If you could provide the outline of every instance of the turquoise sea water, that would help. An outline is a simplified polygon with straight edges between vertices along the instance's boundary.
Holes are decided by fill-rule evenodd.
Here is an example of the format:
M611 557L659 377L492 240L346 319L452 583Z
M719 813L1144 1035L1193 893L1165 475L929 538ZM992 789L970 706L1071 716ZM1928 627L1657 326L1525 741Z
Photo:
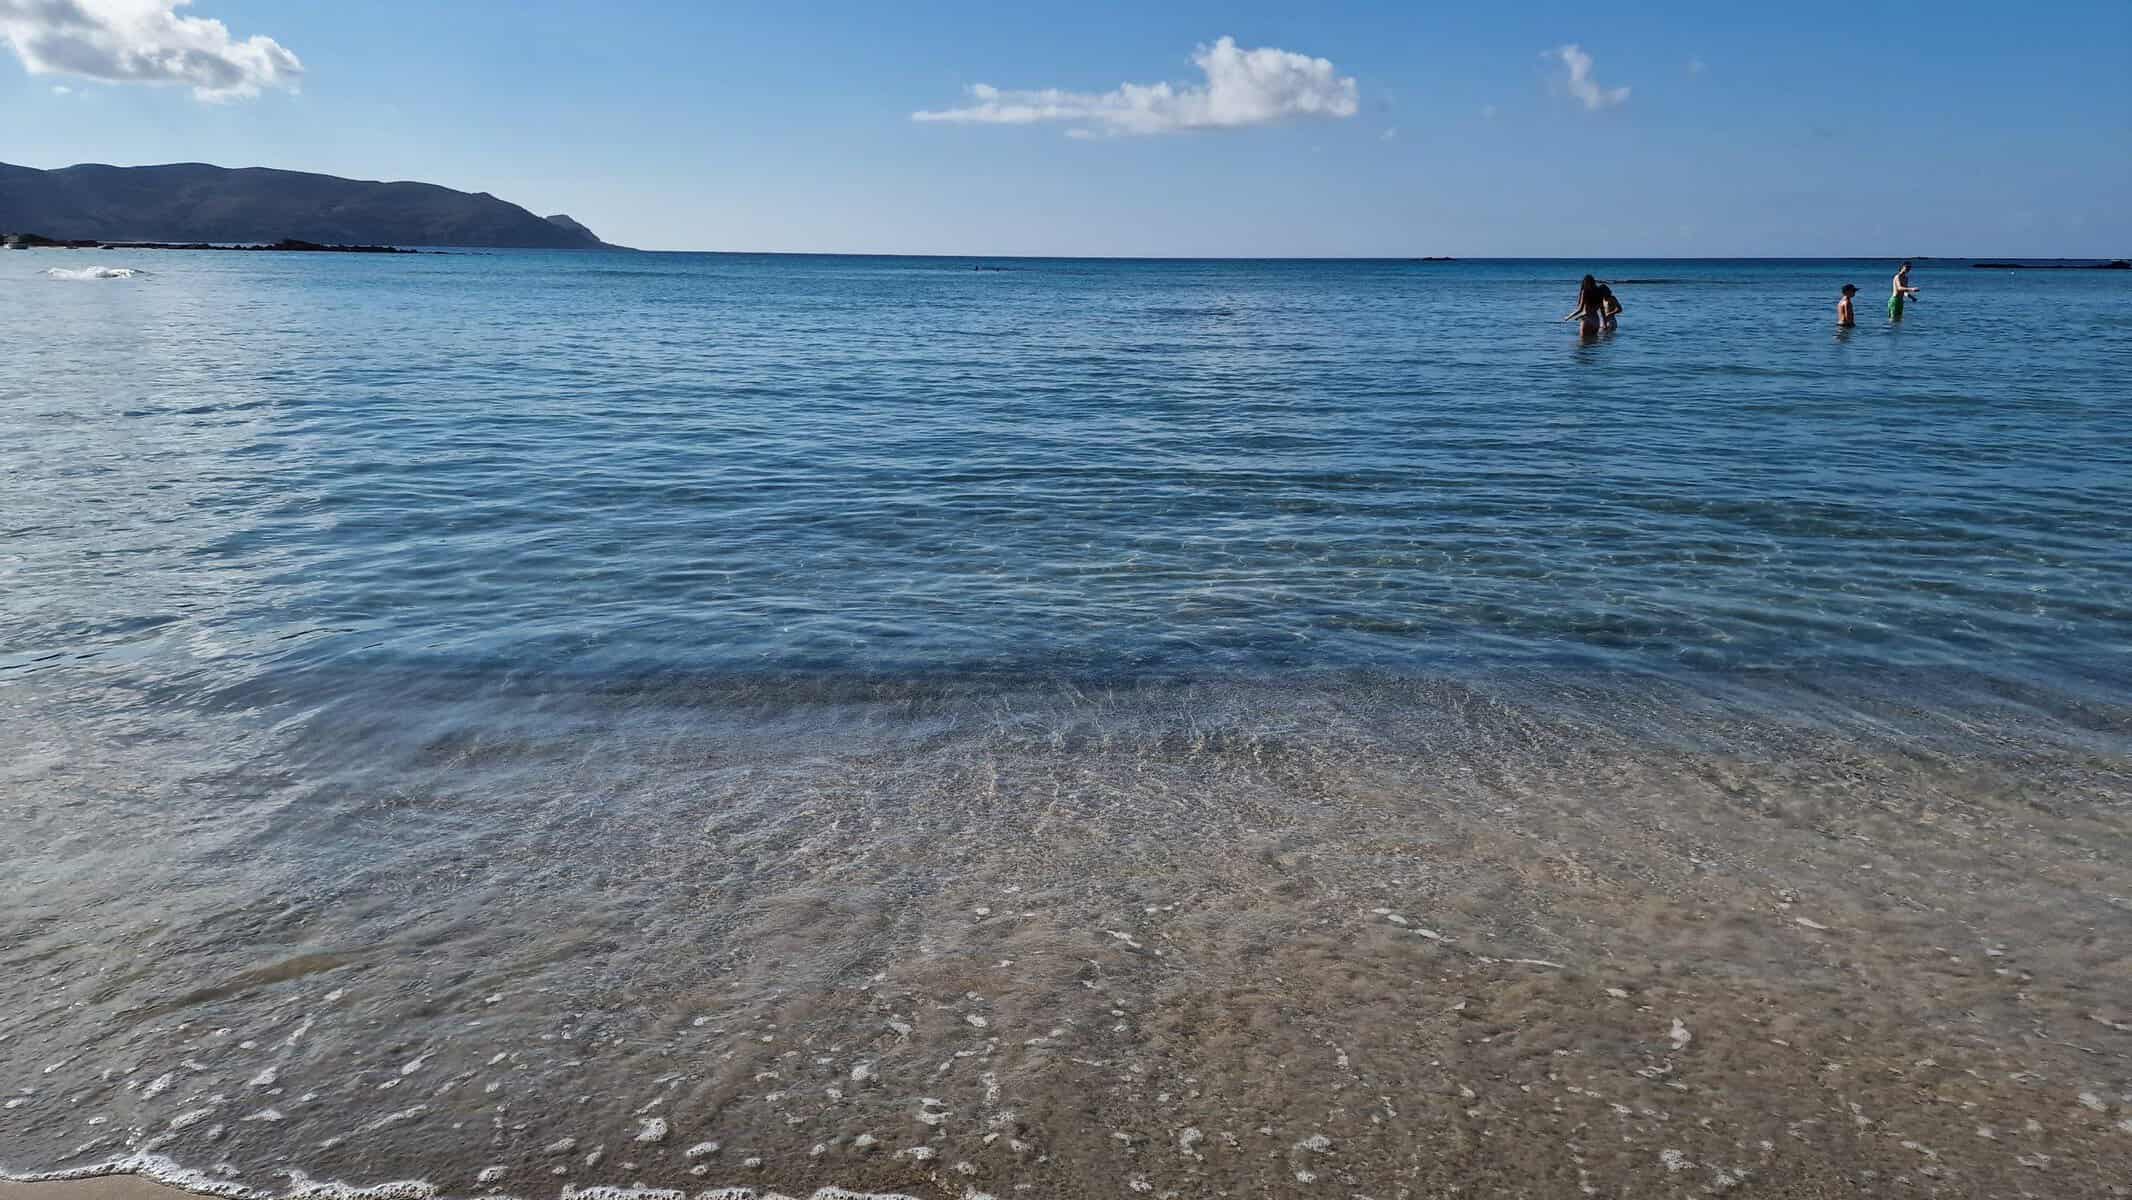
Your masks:
M1433 827L1384 808L1387 796L1469 797L1461 812L1639 796L1684 821L1771 819L1823 832L1891 807L2012 800L2067 812L2122 812L2132 717L2132 278L2121 272L2001 272L1930 260L1900 327L1881 314L1891 262L1151 262L537 253L384 256L24 252L0 263L0 986L0 1091L0 1173L62 1170L137 1155L265 1188L290 1167L365 1182L420 1174L466 1192L475 1160L543 1180L568 1136L567 1183L689 1185L683 1146L716 1137L808 1182L897 1183L884 1169L809 1151L832 1133L762 1075L809 1070L762 1047L806 1044L845 1113L862 1103L851 1048L900 1026L920 1092L968 1111L1061 1086L1038 1065L999 1063L983 1086L945 1068L1018 1002L1038 1046L1097 985L1074 965L999 985L944 973L970 914L1022 912L1025 942L969 950L973 965L1139 951L1158 912L1207 913L1199 939L1417 903L1371 892L1387 846ZM1627 309L1618 332L1589 342L1560 322L1586 269L1612 280ZM688 1039L745 1032L752 1082L699 1083ZM1528 958L1571 959L1570 923L1503 915L1496 933ZM1212 981L1176 944L1103 978ZM675 1112L665 1157L618 1167L653 1110ZM921 969L933 1000L838 1009ZM1136 984L1117 981L1080 1027L1122 1030ZM983 991L994 1001L929 1032L924 1013ZM1842 283L1861 286L1858 328L1833 327ZM953 1139L989 1188L1020 1178ZM1337 865L1282 882L1302 845Z
M2024 675L2123 662L2132 628L2124 534L2132 481L2124 381L2132 367L2132 278L2104 272L2001 273L1928 262L1911 320L1892 328L1879 313L1886 263L1194 263L536 254L377 258L171 254L9 257L0 313L15 331L5 380L6 670L136 671L186 693L320 672L408 669L626 676L650 673L1116 675L1348 668L1438 672L1532 663L1643 671L1931 665ZM1586 345L1561 323L1582 267L1618 281L1628 312L1618 335ZM38 272L111 260L149 272L126 280L52 281ZM1861 282L1861 327L1833 329L1837 287Z

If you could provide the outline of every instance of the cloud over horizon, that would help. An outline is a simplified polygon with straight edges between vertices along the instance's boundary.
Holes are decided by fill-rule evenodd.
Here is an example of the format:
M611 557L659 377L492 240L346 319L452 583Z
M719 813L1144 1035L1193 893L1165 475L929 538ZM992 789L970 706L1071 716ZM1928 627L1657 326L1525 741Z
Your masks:
M1546 53L1544 57L1559 59L1567 69L1566 88L1588 111L1621 105L1630 95L1629 87L1605 88L1599 85L1592 75L1594 59L1577 44L1566 44Z
M33 75L68 75L114 83L190 86L197 100L220 101L255 97L268 87L295 91L304 69L298 57L271 38L257 35L238 41L219 20L178 15L192 0L0 0L0 36Z
M968 88L970 105L946 110L913 112L914 122L1021 125L1045 122L1086 122L1068 132L1070 136L1091 137L1097 128L1111 134L1138 135L1262 126L1300 118L1345 119L1359 112L1358 88L1354 78L1338 76L1331 61L1274 48L1240 49L1232 37L1224 36L1211 45L1198 47L1191 59L1206 77L1203 85L1125 84L1105 93L1081 93L1055 89L1010 90L979 83Z

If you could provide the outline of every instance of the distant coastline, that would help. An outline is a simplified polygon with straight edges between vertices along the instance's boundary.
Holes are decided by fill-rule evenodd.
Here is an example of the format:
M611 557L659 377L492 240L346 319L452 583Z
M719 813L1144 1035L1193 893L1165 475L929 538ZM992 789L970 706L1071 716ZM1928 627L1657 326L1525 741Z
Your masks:
M130 167L85 164L50 170L0 163L0 231L34 231L51 241L146 248L168 246L215 248L258 245L289 249L273 239L328 248L410 247L621 250L567 214L542 215L484 192L463 192L429 183L369 181L267 168L227 168L199 162Z
M287 237L271 244L239 243L112 241L89 239L58 240L34 234L8 234L0 238L0 243L12 249L176 250L213 251L394 254L447 253L443 251L426 251L383 245L322 244Z
M1981 261L1971 264L1974 269L2030 270L2132 270L2132 261L2117 259L2108 261L2076 262L2034 261Z

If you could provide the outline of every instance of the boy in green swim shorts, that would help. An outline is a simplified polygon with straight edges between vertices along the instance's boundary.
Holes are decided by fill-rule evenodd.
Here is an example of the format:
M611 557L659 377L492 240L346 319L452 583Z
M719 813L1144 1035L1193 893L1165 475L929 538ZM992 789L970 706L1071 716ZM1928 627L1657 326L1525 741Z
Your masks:
M1888 302L1888 315L1890 320L1900 321L1903 316L1906 298L1918 294L1919 289L1910 285L1909 278L1913 263L1904 261L1893 279L1891 295Z

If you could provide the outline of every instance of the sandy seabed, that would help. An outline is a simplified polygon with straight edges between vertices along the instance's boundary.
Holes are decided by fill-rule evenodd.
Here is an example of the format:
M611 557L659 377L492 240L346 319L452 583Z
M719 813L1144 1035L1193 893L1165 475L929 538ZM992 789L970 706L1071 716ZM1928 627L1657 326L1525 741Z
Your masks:
M1907 1196L2132 1196L2132 779L2114 712L2050 737L2015 737L1970 718L1767 724L1667 715L1662 737L1625 714L1604 730L1556 710L1450 696L1436 725L1393 735L1322 713L1277 732L1192 709L1066 728L1011 719L905 744L698 769L641 828L620 823L616 801L521 811L524 834L483 833L484 859L327 897L254 899L261 947L225 955L226 977L98 1024L92 1006L116 995L57 926L39 966L51 979L0 1054L25 1102L0 1116L0 1161L14 1169L82 1169L135 1154L167 1155L214 1183L286 1194L310 1179L425 1182L440 1194L534 1196L627 1187L807 1196L824 1187L955 1200L970 1197ZM136 1200L143 1182L11 1185L1 1200ZM562 872L554 846L603 846Z

